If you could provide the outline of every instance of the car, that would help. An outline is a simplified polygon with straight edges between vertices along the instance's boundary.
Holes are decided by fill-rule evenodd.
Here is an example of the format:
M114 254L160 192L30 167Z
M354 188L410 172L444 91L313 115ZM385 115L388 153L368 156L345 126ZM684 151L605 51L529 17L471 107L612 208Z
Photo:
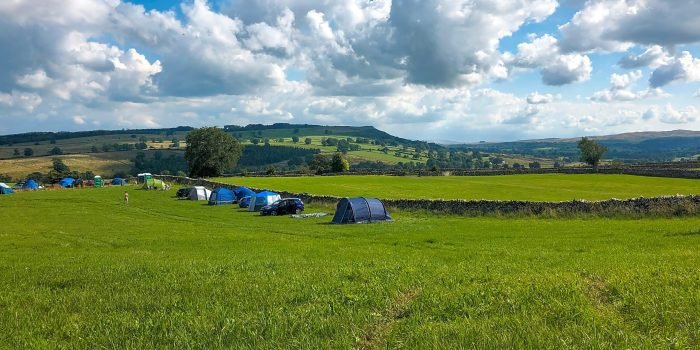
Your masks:
M251 200L251 196L244 196L246 197L242 197L238 202L240 208L248 208Z
M176 193L176 198L181 199L187 199L191 190L191 188L180 188Z
M285 198L276 201L269 205L263 207L261 211L261 215L275 215L298 214L305 210L304 209L304 204L302 200L298 198Z

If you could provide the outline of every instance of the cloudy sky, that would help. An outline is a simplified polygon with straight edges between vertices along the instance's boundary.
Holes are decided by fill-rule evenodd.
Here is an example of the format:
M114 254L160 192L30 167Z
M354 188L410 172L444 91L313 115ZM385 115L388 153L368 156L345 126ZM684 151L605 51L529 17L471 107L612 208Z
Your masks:
M630 131L688 129L700 130L700 6L700 0L216 0L152 1L138 0L4 0L0 2L0 134L35 131L108 129L287 122L332 125L370 125L400 136L420 140L489 141L605 134Z

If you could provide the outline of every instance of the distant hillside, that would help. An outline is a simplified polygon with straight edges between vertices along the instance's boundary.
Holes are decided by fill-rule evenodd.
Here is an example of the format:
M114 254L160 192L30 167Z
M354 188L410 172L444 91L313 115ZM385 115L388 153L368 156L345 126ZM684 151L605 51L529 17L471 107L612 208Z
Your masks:
M650 132L639 132L590 137L608 147L609 150L604 157L608 159L617 159L632 162L659 161L669 161L684 158L697 157L700 153L700 131L676 130L674 131ZM554 139L526 140L510 142L452 145L448 147L477 149L483 151L551 158L567 157L573 159L577 158L579 153L576 144L581 138L567 138L565 139Z

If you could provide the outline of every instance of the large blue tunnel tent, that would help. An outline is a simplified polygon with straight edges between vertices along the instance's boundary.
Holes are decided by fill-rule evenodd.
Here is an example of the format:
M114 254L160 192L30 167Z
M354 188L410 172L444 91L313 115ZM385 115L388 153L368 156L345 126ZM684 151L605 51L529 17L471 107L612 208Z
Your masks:
M382 202L375 198L355 197L357 198L344 198L337 204L337 208L333 218L332 223L338 224L357 223L369 223L379 221L393 221Z
M110 185L117 186L122 186L127 184L125 179L120 178L118 177L111 180Z
M232 191L234 192L234 193L237 199L240 199L247 196L253 197L257 194L256 193L250 189L246 187L238 187Z
M221 187L222 188L217 188L212 191L209 200L208 205L214 205L233 204L235 201L235 195L233 191L229 189Z
M22 189L29 190L35 190L39 188L39 184L34 180L33 179L29 179L23 184Z
M68 177L62 179L57 183L62 187L73 187L75 182L75 179Z

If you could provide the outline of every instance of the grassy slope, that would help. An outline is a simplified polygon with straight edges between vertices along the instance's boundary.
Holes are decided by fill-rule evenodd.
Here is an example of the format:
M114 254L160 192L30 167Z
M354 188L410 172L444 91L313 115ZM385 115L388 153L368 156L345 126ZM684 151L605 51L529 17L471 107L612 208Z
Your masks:
M51 169L53 158L62 159L65 164L72 170L81 171L86 171L90 170L98 174L109 176L118 171L130 171L133 166L132 160L135 156L135 152L111 152L107 153L83 154L76 154L45 157L34 157L11 159L4 159L0 160L0 173L8 174L14 177L20 177L38 171L46 173Z
M121 205L121 188L22 193L0 198L3 229L0 233L0 342L9 348L45 347L96 348L351 348L355 347L456 348L630 348L697 347L700 325L700 234L690 228L700 226L700 219L608 220L558 220L437 217L392 213L398 221L388 224L339 226L327 225L329 218L295 220L284 217L260 217L225 206L213 208L197 203L173 200L170 193L130 190L131 205Z
M618 175L574 175L548 174L546 175L524 175L469 177L456 176L452 177L403 177L381 176L341 176L278 178L221 178L220 181L241 185L278 190L342 196L370 196L384 198L418 198L528 200L547 201L559 201L575 199L600 200L601 199L700 193L700 184L697 180L660 178Z

